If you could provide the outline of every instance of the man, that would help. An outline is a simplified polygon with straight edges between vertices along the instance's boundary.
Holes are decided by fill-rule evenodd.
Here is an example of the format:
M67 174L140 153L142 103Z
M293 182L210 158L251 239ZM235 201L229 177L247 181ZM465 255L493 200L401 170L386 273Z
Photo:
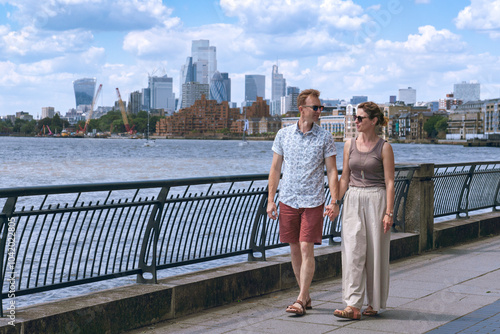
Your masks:
M269 177L267 214L270 219L278 219L277 207L274 201L280 179L282 166L284 161L284 167L279 196L280 207L279 220L280 242L290 243L291 258L293 270L300 289L299 295L295 303L287 307L286 312L304 315L307 309L312 308L309 290L315 270L314 244L322 244L323 217L327 215L333 220L339 213L339 203L337 199L338 187L338 173L336 165L336 151L333 138L331 134L316 124L323 109L319 99L320 91L309 89L301 92L298 96L297 103L300 113L300 118L297 124L279 130L273 144L273 159ZM332 202L324 207L325 202L324 187L324 169L326 165L327 176Z

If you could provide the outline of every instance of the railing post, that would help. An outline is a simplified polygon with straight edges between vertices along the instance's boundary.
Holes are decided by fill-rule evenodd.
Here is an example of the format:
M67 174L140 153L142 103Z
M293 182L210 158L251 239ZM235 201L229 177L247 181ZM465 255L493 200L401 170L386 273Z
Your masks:
M469 217L468 213L469 201L470 186L473 178L476 166L475 164L472 164L466 179L464 182L459 199L458 203L456 219L461 218L460 214L465 212L465 218ZM465 208L462 207L462 204L465 204ZM463 203L464 201L464 196L465 198L465 203Z
M420 164L418 168L413 175L406 204L405 228L403 232L408 232L419 233L419 250L420 252L434 248L433 247L434 213L434 183L432 179L434 175L434 164Z
M250 248L252 251L248 256L248 261L259 261L257 260L266 261L265 246L266 239L267 221L267 204L268 194L267 187L265 192L260 199L257 211L252 228L252 231L250 235ZM260 231L260 245L256 245L256 238ZM262 256L257 257L253 254L256 252L260 252ZM259 224L260 220L263 223ZM259 231L259 226L261 227Z
M164 204L169 191L169 187L163 187L160 192L157 199L158 203L154 205L153 209L152 209L144 235L138 265L142 272L141 274L137 274L137 283L157 283L157 274L156 270L157 260L157 248L159 237L159 227L163 211ZM147 265L147 258L149 252L151 256L151 264ZM145 278L144 273L150 272L153 278Z
M0 216L0 229L1 233L0 242L0 295L0 317L4 317L3 310L3 300L2 295L3 291L4 277L5 274L3 270L4 266L5 251L7 236L8 238L8 229L9 221L12 217L13 212L14 212L17 199L16 197L9 197L4 205L4 207Z

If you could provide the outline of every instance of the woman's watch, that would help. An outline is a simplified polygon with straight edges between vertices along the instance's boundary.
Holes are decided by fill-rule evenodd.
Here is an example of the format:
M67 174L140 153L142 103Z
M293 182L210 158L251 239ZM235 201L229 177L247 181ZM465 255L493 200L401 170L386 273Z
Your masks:
M340 205L341 201L340 203L340 200L336 200L331 202L333 203L331 204Z
M384 214L392 218L393 217L393 213L387 213L387 212Z

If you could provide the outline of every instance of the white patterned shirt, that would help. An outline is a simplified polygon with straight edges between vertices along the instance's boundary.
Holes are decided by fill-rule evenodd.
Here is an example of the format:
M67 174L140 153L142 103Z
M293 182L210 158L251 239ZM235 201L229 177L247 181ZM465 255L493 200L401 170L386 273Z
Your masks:
M325 199L324 182L324 176L325 158L337 155L333 137L328 131L314 123L311 130L304 134L300 130L298 125L293 125L280 129L275 138L272 148L274 152L283 157L284 164L282 177L279 190L279 201L294 208L311 208L316 207L324 203Z

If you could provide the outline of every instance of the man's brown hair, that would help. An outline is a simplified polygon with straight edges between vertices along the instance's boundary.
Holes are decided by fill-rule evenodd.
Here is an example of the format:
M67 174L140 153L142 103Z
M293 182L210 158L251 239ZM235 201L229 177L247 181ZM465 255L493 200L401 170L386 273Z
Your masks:
M318 90L314 89L306 89L301 92L297 98L297 107L304 105L306 100L309 96L311 96L319 98L320 94L320 93Z

